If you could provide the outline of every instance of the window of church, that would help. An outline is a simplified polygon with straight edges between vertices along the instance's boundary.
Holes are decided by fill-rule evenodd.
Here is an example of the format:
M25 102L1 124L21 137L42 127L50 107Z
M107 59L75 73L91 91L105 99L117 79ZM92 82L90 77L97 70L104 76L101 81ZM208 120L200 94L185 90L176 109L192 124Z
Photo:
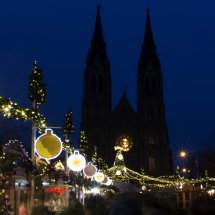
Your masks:
M154 137L153 136L149 136L149 143L150 145L156 143L154 141Z
M148 162L149 160L149 169L150 171L155 169L155 158L150 156Z

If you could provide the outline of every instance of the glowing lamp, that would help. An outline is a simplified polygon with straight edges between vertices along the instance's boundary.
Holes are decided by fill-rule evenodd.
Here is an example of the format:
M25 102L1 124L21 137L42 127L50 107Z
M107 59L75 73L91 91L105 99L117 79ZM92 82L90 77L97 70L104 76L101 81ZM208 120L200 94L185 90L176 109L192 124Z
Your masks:
M101 172L97 172L94 176L94 177L96 181L101 183L105 178L105 175Z
M35 143L35 150L39 157L46 159L53 159L57 157L58 157L62 150L62 143L60 138L54 134L53 133L52 129L46 129L44 134L40 135L36 140Z
M85 167L83 170L83 173L88 177L92 177L96 174L97 170L97 169L90 161Z
M79 154L79 151L78 150L74 150L74 154L73 154L68 158L67 163L68 167L73 171L77 171L77 172L82 170L82 168L83 170L86 164L86 161L83 155Z

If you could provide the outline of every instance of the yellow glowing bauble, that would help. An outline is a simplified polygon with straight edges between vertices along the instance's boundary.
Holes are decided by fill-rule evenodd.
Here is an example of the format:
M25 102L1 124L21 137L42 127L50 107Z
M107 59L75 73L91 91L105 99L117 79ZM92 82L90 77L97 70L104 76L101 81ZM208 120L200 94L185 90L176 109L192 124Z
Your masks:
M101 172L97 172L94 177L97 182L101 182L105 179L105 175Z
M79 151L78 150L74 150L74 154L73 154L68 158L67 163L68 167L73 171L77 171L77 172L82 170L85 166L86 165L86 161L83 155L79 154Z
M53 159L57 157L61 152L62 150L62 144L61 139L54 134L53 133L52 129L46 129L45 133L38 137L35 142L35 150L39 157L46 159Z
M97 170L97 169L90 161L85 167L83 170L84 174L88 177L92 177L96 174Z

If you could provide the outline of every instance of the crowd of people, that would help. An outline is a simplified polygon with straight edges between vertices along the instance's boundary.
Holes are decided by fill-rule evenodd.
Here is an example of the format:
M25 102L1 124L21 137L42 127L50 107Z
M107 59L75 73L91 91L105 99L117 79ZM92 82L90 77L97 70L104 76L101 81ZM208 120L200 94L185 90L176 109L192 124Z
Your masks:
M88 195L85 200L85 204L83 205L78 201L72 193L70 193L70 202L69 206L62 211L57 213L48 211L46 207L34 208L31 215L39 215L37 214L46 215L52 214L67 215L211 215L215 214L215 199L209 196L199 196L193 199L190 207L186 209L181 209L177 207L176 203L164 194L157 194L149 192L143 193L127 192L114 194L110 192L108 192L103 196L96 194Z

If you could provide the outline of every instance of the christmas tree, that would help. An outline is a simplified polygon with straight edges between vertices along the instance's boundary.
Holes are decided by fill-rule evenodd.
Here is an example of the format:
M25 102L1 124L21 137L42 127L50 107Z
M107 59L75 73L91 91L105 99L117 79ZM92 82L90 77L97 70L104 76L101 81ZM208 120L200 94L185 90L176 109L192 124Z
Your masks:
M83 155L84 155L87 160L91 159L89 158L88 149L89 149L87 139L84 131L80 131L79 145L79 149Z
M35 101L36 106L45 104L46 100L46 86L43 81L43 74L42 69L39 68L37 62L35 61L33 63L33 67L31 75L30 73L29 82L29 96L30 100L34 103ZM35 106L34 108L36 108Z
M68 111L65 116L65 119L63 129L63 133L65 145L65 149L68 151L70 149L71 143L70 139L72 134L74 131L74 126L73 122L72 113L71 111Z

